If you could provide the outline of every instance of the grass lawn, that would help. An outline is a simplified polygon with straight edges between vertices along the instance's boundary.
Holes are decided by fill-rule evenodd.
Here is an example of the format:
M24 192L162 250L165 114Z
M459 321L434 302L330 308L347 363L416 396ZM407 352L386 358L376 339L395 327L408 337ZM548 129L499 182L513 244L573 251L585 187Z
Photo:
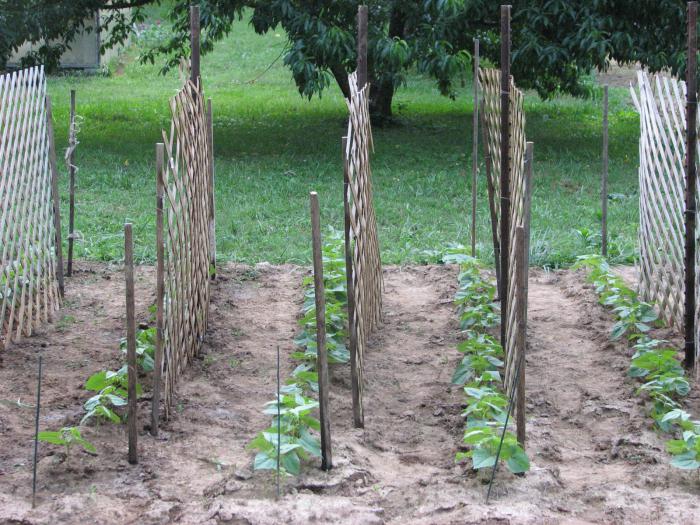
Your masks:
M202 74L207 96L213 98L215 127L217 240L221 260L309 263L311 254L308 192L318 191L322 207L322 223L342 228L342 171L340 141L346 129L347 108L337 87L310 101L300 97L280 56L285 40L282 34L256 35L246 22L239 22L230 36L202 61ZM76 246L77 257L116 261L123 257L122 224L133 221L137 259L151 262L155 256L155 143L161 139L161 129L169 126L168 98L179 88L179 74L159 75L159 66L142 66L135 60L141 46L159 36L155 27L137 41L108 76L59 76L48 79L55 110L57 147L67 146L69 89L77 88L78 114L83 118L76 158L78 173L76 230L82 235ZM414 74L395 98L396 125L375 131L374 186L383 262L390 263L425 261L424 250L437 250L451 242L469 243L469 172L471 164L471 85L468 81L455 101L440 96L431 80ZM563 97L544 102L529 94L526 100L527 138L535 143L535 178L533 198L531 256L534 265L558 266L570 263L578 253L590 252L596 239L586 241L575 231L598 231L601 134L600 97L584 101ZM611 153L609 223L611 254L628 261L635 253L638 217L637 168L639 123L626 88L611 89ZM478 231L479 255L485 259L491 255L485 180L480 179ZM65 218L68 210L67 182L63 165L62 204Z

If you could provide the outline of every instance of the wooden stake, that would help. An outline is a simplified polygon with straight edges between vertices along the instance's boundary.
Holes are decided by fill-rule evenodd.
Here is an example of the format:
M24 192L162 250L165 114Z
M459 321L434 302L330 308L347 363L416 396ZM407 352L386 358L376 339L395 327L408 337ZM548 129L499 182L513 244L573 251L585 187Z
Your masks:
M215 180L214 157L214 144L213 121L212 100L210 97L207 101L207 119L209 146L209 163L210 167L209 182L209 204L210 208L209 223L210 247L210 254L211 276L212 280L216 280L216 239L215 216Z
M163 364L164 308L164 227L163 220L164 176L164 144L160 143L156 145L156 244L157 266L156 301L156 335L154 361L153 388L151 415L151 434L157 437L159 429L161 382Z
M42 356L40 353L38 361L38 369L37 392L35 412L35 430L34 441L33 464L32 496L32 508L36 508L36 492L37 470L38 439L41 398L42 368Z
M361 90L368 82L367 52L368 46L368 7L365 5L360 5L358 9L358 25L357 48L357 76L358 88Z
M137 379L136 348L136 336L134 290L133 245L132 225L127 222L124 226L125 258L126 308L127 340L128 391L128 461L132 464L138 464L137 445L137 393L136 389Z
M531 213L531 204L533 188L534 166L534 142L526 142L525 159L524 186L523 184L524 199L523 203L524 209L524 220L523 220L525 232L525 253L527 266L529 269L529 260ZM528 282L526 279L525 284L525 290L528 291Z
M474 70L473 77L474 90L473 113L473 138L472 161L472 186L471 190L472 194L471 237L471 253L472 257L476 257L476 227L477 189L478 167L478 137L479 115L479 80L478 76L479 68L479 39L474 39Z
M520 271L518 278L519 283L516 296L518 325L516 335L517 339L518 357L520 364L518 368L517 400L516 417L517 438L521 445L525 447L526 435L526 370L528 305L529 289L528 283L529 275L529 263L530 229L532 182L534 154L533 154L534 146L532 142L527 142L525 156L524 191L524 226L517 229L515 234L521 238L516 239L516 252L518 259L517 264Z
M516 420L517 438L521 445L524 445L526 432L525 425L525 361L526 327L525 310L523 306L527 299L524 288L528 273L526 265L526 258L525 251L526 247L524 227L518 226L516 229L515 247L516 257L516 266L519 274L516 281L517 285L515 296L516 306L518 310L516 316L517 321L516 342L516 346L517 350L516 357L520 362L518 369L516 404Z
M200 70L200 10L199 5L192 5L190 8L190 19L191 41L191 82L197 86L200 86L199 82L201 77Z
M50 96L46 95L45 101L47 118L47 129L49 144L49 160L52 182L52 194L55 232L55 246L57 261L56 270L60 296L63 297L65 293L61 227L59 186L58 183L58 175L54 137L53 125L52 106Z
M74 149L76 145L75 126L76 106L76 91L71 88L70 95L70 112L69 145L70 150L69 161L69 191L70 195L69 210L69 225L68 248L67 276L72 276L73 258L74 232L75 230L74 224L75 212L75 169L74 162L75 160Z
M608 242L607 225L608 191L608 86L604 85L603 108L603 167L602 176L601 199L601 209L602 213L601 220L601 236L602 256L607 257L608 251L607 246Z
M508 292L510 229L510 178L511 174L510 143L510 83L511 31L510 25L511 5L501 5L501 137L500 210L500 246L501 268L500 274L501 326L501 344L505 349L506 341L507 316L508 310Z
M320 223L320 212L317 193L312 191L310 195L313 251L314 282L315 292L317 344L317 368L319 392L319 401L321 430L322 470L330 470L332 466L332 460L328 390L328 364L325 341L326 334L325 325L325 295L323 275L323 266L322 245Z
M348 324L350 351L351 378L353 416L354 428L364 428L364 419L361 392L360 377L357 358L357 333L353 273L353 246L350 215L350 191L349 170L345 153L347 146L347 137L342 137L342 150L344 174L344 212L345 234L345 253L348 306Z
M688 3L688 44L686 78L687 93L686 114L686 160L685 165L686 173L685 210L685 302L684 307L685 327L685 356L684 365L689 369L694 367L695 363L695 261L696 193L697 171L696 161L697 149L697 84L696 80L697 66L697 2L692 1Z

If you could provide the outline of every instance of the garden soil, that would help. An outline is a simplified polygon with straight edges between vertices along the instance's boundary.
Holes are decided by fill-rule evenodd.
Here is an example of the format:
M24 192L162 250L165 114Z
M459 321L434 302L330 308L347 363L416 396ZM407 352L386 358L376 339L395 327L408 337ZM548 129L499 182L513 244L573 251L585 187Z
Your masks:
M32 443L37 356L42 353L45 361L40 426L47 430L80 423L88 393L82 388L87 377L105 367L117 369L123 360L118 343L124 332L124 284L121 268L80 262L76 276L67 280L65 304L52 325L6 350L0 370L0 524L146 524L175 523L192 524L349 523L353 524L664 523L700 523L699 475L669 468L663 437L653 431L643 403L634 395L635 383L625 377L631 352L622 344L608 341L613 318L598 304L582 273L533 271L530 279L529 350L527 361L527 448L533 468L523 477L499 469L490 504L485 504L487 473L478 474L453 459L461 448L463 393L449 382L460 356L455 347L460 335L452 298L456 289L457 268L445 266L389 267L385 268L384 324L369 343L365 359L365 429L353 429L348 365L331 367L331 405L334 468L326 474L315 461L304 466L301 477L283 479L281 499L276 500L275 477L269 472L252 472L253 453L245 445L271 421L261 410L275 396L276 346L282 350L282 377L288 377L294 366L290 356L303 296L301 282L309 269L292 266L225 266L213 286L209 333L202 350L180 380L173 413L156 440L148 432L150 399L146 393L140 404L139 464L132 466L126 461L127 441L124 428L108 424L84 426L83 433L98 449L95 456L74 448L68 456L58 447L40 444L36 509L31 508ZM154 301L154 268L137 268L137 314L142 323L150 322L148 308ZM694 414L700 414L697 393L687 401ZM674 338L674 334L660 330L659 337Z

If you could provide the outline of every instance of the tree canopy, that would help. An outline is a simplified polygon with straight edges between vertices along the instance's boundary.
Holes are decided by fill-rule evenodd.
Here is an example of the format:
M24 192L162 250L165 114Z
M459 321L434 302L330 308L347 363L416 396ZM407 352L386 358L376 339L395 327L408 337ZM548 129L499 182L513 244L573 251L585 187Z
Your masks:
M235 20L246 16L258 34L282 27L288 38L283 61L290 70L301 95L311 97L336 83L347 96L347 74L356 67L356 13L360 2L369 6L368 72L372 88L372 108L379 115L390 116L393 95L412 69L434 78L441 93L453 97L455 85L469 69L474 38L480 38L482 56L497 66L499 57L499 2L487 0L200 0L203 54L209 51L229 33ZM519 87L536 90L544 98L560 92L581 96L590 91L589 77L596 70L606 70L612 60L622 64L639 63L653 71L667 69L676 74L684 73L686 4L684 0L512 0L512 72ZM144 6L164 3L174 30L170 38L143 54L143 61L162 61L166 67L176 64L180 56L188 54L188 0L0 0L0 69L11 55L24 41L41 42L42 46L24 59L28 63L40 61L52 68L94 11L102 8L107 15L102 24L112 28L111 37L103 43L107 46L126 40L135 24L144 20Z

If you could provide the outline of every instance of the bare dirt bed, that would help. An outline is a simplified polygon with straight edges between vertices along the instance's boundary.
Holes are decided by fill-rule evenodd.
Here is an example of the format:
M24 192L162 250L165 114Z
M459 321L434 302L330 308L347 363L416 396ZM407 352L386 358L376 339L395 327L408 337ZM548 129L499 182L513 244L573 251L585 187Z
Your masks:
M274 395L276 345L283 350L283 375L295 366L289 357L303 294L301 280L308 270L293 266L224 267L213 289L210 331L201 356L193 362L180 383L174 416L164 424L160 439L151 438L144 427L139 437L140 465L127 464L125 429L108 424L88 427L82 433L98 447L96 456L73 450L70 457L47 445L40 446L38 507L30 509L33 411L18 404L34 404L36 356L42 351L46 361L41 423L43 430L76 424L81 419L85 379L97 369L120 366L119 338L123 336L123 281L119 268L81 262L77 276L67 282L67 301L54 325L6 351L0 371L0 523L256 523L412 523L417 524L490 523L700 523L698 476L669 468L662 437L655 434L626 374L630 351L607 340L612 318L598 305L582 274L533 272L530 287L530 350L527 362L528 449L532 462L531 472L520 478L499 471L492 504L484 505L484 477L452 461L461 444L463 393L449 381L460 355L455 349L459 334L451 299L456 287L456 267L386 267L385 322L366 353L366 429L352 429L348 366L331 370L334 458L336 468L326 474L310 463L299 478L286 479L282 501L274 500L274 481L270 473L251 471L253 454L244 447L270 420L261 409ZM153 297L153 269L141 266L137 273L138 319L147 322ZM150 400L144 396L140 420L147 423ZM695 396L688 401L700 415L700 404Z

